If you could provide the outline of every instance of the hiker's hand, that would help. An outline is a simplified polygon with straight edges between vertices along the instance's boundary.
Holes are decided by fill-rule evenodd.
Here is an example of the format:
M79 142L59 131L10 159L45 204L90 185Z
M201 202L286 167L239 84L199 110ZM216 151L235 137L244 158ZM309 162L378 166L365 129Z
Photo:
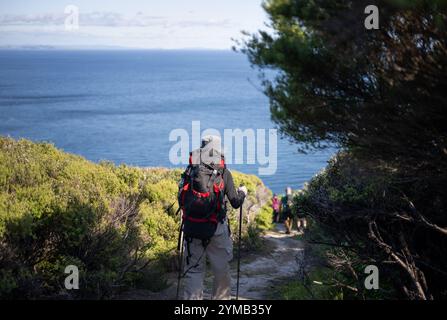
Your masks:
M238 189L238 191L242 191L243 192L246 197L248 192L248 191L246 187L244 186L240 186Z

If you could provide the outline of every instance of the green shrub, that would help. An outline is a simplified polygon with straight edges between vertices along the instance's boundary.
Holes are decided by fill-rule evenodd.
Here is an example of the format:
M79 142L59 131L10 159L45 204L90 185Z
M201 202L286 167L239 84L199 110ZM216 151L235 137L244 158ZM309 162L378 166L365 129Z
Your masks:
M80 290L71 291L72 298L106 298L121 290L131 287L159 290L166 286L164 275L175 268L175 252L180 217L174 215L178 208L177 199L178 183L182 170L159 168L142 169L124 165L116 166L109 162L92 163L81 157L59 151L50 144L0 137L0 299L53 297L67 294L63 286L66 266L72 264L78 266L80 273ZM249 200L257 204L256 190L263 185L258 178L234 172L235 183L245 183L250 191ZM236 209L229 212L232 225L237 224Z
M410 183L400 177L398 172L379 163L353 157L351 153L341 152L330 161L326 169L312 179L302 193L295 197L295 204L299 209L307 214L310 226L304 237L312 254L318 261L318 266L330 268L334 272L326 281L343 290L343 299L421 298L421 291L417 287L417 283L426 285L438 278L438 283L431 283L437 296L442 297L444 293L437 286L446 280L432 268L443 268L445 255L438 254L445 249L445 240L413 220L414 215L405 198L405 194L419 201L418 210L426 210L425 214L433 213L423 206L433 209L434 205L425 199L431 193L419 188L417 180ZM379 290L365 290L363 281L366 276L364 272L366 265L376 265L380 271L380 283ZM403 260L408 267L404 267L395 261L395 257L408 255L411 251L417 259ZM416 268L421 272L409 274L408 268ZM429 268L425 267L428 260L433 265ZM427 247L438 249L427 250Z
M256 225L259 230L263 231L272 229L273 225L273 221L272 206L271 201L270 201L264 205L260 210L258 214L256 215L255 220Z
M333 274L332 270L325 268L319 268L312 271L309 276L305 281L293 280L279 287L279 299L292 300L311 300L315 299L320 300L340 300L344 299L344 290L338 287L333 285Z

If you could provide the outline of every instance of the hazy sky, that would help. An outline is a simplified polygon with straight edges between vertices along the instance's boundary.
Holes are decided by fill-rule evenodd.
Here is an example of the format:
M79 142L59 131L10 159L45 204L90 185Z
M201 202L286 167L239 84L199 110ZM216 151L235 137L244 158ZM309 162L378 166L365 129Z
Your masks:
M107 0L7 0L0 0L0 46L46 45L57 46L114 46L140 48L162 48L166 49L197 48L229 49L233 43L231 38L241 38L240 30L255 31L263 27L266 18L261 6L262 0ZM79 10L79 29L70 31L64 27L68 15L64 11L67 5L75 5Z

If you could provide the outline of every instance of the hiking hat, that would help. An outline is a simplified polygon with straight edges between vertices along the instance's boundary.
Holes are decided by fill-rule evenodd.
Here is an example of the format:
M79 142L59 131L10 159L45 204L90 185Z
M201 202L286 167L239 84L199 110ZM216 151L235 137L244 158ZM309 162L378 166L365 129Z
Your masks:
M212 150L210 149L217 151L219 154L224 155L224 151L223 151L221 139L219 136L213 135L207 135L203 137L201 141L201 148L204 148L208 150Z
M201 143L201 147L198 149L192 151L191 156L191 164L197 164L204 163L212 165L221 165L222 160L223 158L223 154L221 144L221 139L219 136L207 135L202 138Z

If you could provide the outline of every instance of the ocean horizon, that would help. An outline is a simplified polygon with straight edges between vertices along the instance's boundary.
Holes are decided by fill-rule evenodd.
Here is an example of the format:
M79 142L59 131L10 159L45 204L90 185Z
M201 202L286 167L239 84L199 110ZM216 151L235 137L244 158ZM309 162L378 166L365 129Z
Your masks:
M267 130L277 128L271 120L268 99L263 93L257 72L251 68L245 56L231 51L194 49L182 50L17 50L0 50L0 135L50 142L67 152L78 154L92 161L108 160L118 164L146 167L184 167L170 163L169 152L175 142L169 141L170 131L177 129L183 129L190 133L193 121L199 121L202 129L213 128L222 133L224 129L263 129ZM334 151L330 150L302 154L297 151L298 146L278 137L277 173L260 177L273 192L281 193L287 185L298 189L323 168ZM260 164L231 164L228 168L251 174L257 174Z

